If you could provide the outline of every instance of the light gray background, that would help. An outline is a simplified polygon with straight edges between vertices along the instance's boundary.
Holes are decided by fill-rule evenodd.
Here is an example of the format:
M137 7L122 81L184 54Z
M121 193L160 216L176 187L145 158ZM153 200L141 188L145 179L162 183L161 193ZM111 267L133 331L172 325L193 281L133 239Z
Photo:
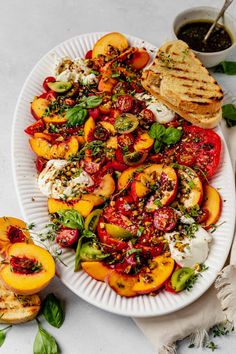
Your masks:
M218 7L222 4L222 0L207 1L201 0L90 0L0 0L0 194L1 198L0 209L0 215L21 217L19 206L15 193L12 176L10 154L10 137L14 108L21 88L28 74L35 64L46 52L59 43L71 37L84 33L96 31L116 31L125 32L142 38L154 44L158 45L170 37L170 30L173 19L177 13L186 8L202 5L214 5ZM63 354L145 354L154 354L155 350L135 325L131 319L109 314L86 303L73 294L62 285L56 278L46 292L54 291L65 303L66 319L62 328L58 330L43 323L46 327L57 339ZM0 352L4 354L32 354L33 341L37 330L36 322L16 326L8 333L6 341ZM220 345L216 353L231 354L236 353L236 336L232 335L215 341ZM235 94L236 77L228 77L224 75L218 75L216 79ZM210 353L210 349L189 349L184 342L178 349L178 353ZM236 17L236 3L232 4L229 11ZM231 56L236 60L236 50Z

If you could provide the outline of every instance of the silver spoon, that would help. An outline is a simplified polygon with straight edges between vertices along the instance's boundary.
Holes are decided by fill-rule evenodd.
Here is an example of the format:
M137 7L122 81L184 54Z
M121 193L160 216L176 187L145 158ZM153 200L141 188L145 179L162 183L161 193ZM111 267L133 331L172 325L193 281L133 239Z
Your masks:
M203 40L204 43L206 43L206 41L207 41L209 37L216 25L218 21L224 14L224 13L229 6L230 6L233 1L234 0L225 0L224 4L222 8L216 18L209 30L205 36Z

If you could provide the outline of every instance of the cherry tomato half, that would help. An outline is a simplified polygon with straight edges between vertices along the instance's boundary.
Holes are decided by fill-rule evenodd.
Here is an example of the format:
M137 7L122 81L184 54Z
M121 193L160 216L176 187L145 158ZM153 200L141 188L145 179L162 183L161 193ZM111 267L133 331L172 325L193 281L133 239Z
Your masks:
M126 95L122 95L117 98L117 100L116 104L117 108L121 110L123 112L128 112L132 109L133 105L133 97L127 94Z
M36 132L43 132L44 128L45 130L45 125L42 119L39 119L39 120L29 126L24 130L25 132L26 133L33 136Z
M47 76L43 82L43 89L44 87L45 91L49 91L51 89L48 87L48 83L50 82L54 82L56 81L55 77L49 76L48 78Z
M157 209L154 214L154 227L159 230L165 232L173 230L175 228L178 218L178 217L174 209L170 207L161 207Z
M92 59L92 50L90 50L86 53L85 58L86 59Z
M62 229L58 234L56 237L56 242L63 248L69 247L73 245L76 241L77 242L79 235L78 230L74 229Z

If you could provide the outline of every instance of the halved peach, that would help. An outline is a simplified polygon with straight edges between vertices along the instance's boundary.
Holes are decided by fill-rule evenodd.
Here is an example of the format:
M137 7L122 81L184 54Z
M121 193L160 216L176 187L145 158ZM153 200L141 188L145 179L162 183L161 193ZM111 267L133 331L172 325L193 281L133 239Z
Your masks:
M158 179L161 183L161 188L162 192L161 193L160 202L162 206L169 205L174 199L177 193L178 181L177 175L175 171L172 167L163 165L161 164L154 164L144 169L143 173L147 175L149 178L149 180L151 180L155 183ZM149 201L147 205L148 210L151 211L155 210L159 207L155 203L155 198L152 196Z
M11 244L19 242L32 243L33 243L32 239L31 239L29 231L27 230L27 226L24 221L21 220L13 217L1 217L0 220L0 254L5 254L7 249Z
M103 176L103 177L100 184L93 192L96 196L100 196L104 198L108 198L109 197L114 193L115 189L115 182L111 175L109 174L107 174Z
M174 264L175 264L174 260L170 257L160 256L156 256L152 261L152 266L153 264L151 271L147 272L143 272L139 274L139 276L138 280L134 285L132 289L136 294L148 294L148 293L156 291L162 287L167 279L169 278L172 273L174 269Z
M150 137L148 133L143 133L139 135L138 136L137 140L134 145L134 149L137 151L150 150L152 147L154 143L154 139Z
M84 128L84 138L86 142L89 142L93 140L93 133L95 129L95 122L93 118L91 117L89 117L85 123Z
M55 274L55 263L53 258L47 250L33 244L19 243L15 243L8 248L7 255L7 261L10 263L2 265L0 272L0 277L6 287L17 294L25 295L29 295L37 293L47 286Z
M100 55L109 56L109 48L112 47L122 52L129 46L128 40L126 38L123 34L117 32L113 32L105 35L98 40L95 44L92 51L92 57L93 59L99 56Z
M82 269L89 275L96 280L104 282L106 278L111 271L111 269L102 262L94 261L88 262L90 261L86 261L81 263Z
M203 195L203 191L202 184L200 179L194 170L189 167L182 166L184 167L177 170L177 172L179 181L179 185L178 192L180 195L179 201L185 208L189 208L194 207L201 204Z
M222 202L220 195L217 190L210 185L206 183L203 187L203 198L202 209L204 209L208 210L208 216L203 225L202 226L207 229L208 229L217 222L221 214Z
M46 99L42 98L38 98L36 97L31 104L31 112L34 117L34 118L38 120L38 119L42 118L46 110L50 103L50 101Z
M109 285L115 292L121 296L129 297L133 297L137 295L137 292L133 290L138 280L138 276L134 275L130 275L122 274L114 270L109 273L108 274L106 280Z
M30 144L33 151L39 156L44 158L48 160L53 159L67 159L72 155L76 154L78 150L79 146L78 140L74 137L73 136L66 140L67 141L57 142L51 143L44 138L40 138L34 137L29 139Z
M56 199L50 198L48 200L48 209L50 214L54 214L60 210L73 209L77 210L84 217L85 217L90 214L94 206L94 205L91 201L87 200L76 200L68 201L68 202Z
M130 183L131 183L134 173L137 168L138 167L132 167L128 168L124 171L121 174L118 179L118 190L120 190L124 188L127 188Z

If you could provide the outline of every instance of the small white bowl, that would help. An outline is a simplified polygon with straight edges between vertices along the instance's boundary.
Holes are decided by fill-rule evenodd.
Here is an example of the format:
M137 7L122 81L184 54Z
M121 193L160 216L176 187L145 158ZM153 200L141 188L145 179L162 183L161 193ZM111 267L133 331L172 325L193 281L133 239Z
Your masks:
M205 66L209 68L214 66L225 60L225 59L235 46L236 44L236 20L230 15L226 12L223 18L219 19L219 23L224 25L230 34L232 39L232 45L228 48L224 50L217 52L211 52L211 53L195 51L194 52ZM214 20L219 12L219 9L211 7L201 6L203 7L197 7L185 10L177 15L173 23L173 29L172 27L174 37L177 38L177 34L180 28L187 23L198 20Z

